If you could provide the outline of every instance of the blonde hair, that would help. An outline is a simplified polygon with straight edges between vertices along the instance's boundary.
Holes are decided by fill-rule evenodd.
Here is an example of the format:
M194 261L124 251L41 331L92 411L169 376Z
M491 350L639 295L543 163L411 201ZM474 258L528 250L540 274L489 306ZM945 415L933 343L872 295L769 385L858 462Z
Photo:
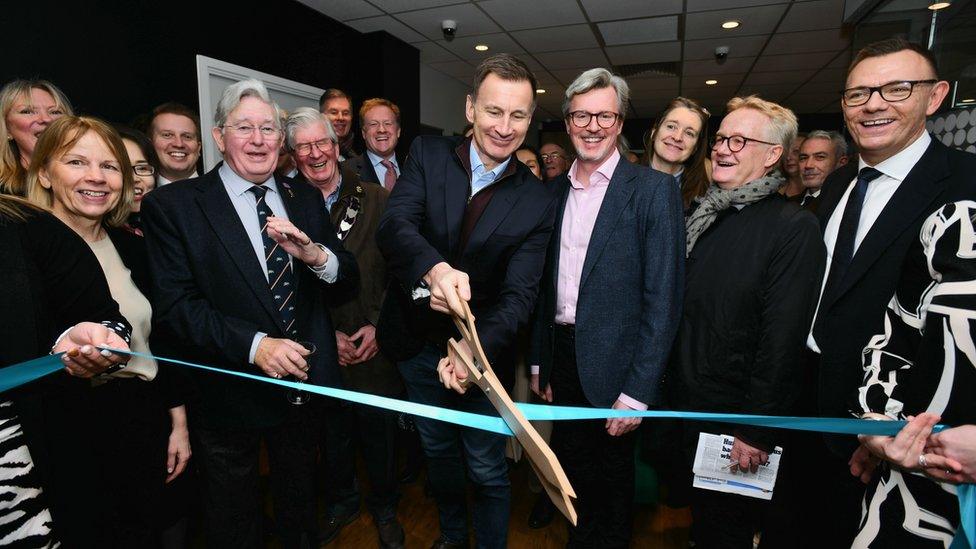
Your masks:
M741 108L746 108L755 110L766 116L770 121L767 132L768 139L782 146L784 155L788 153L791 144L798 132L798 123L796 115L791 110L776 103L765 100L756 95L751 95L746 97L736 97L727 102L727 112L730 113Z
M123 185L120 198L110 211L103 216L103 223L113 227L121 226L126 222L130 212L134 190L133 169L122 139L116 130L106 123L94 117L64 116L54 121L39 137L26 177L27 200L48 209L53 206L54 195L52 189L44 187L40 180L40 173L51 161L68 151L84 136L90 132L99 137L110 149L120 164Z
M20 79L9 82L0 89L0 151L0 192L18 195L23 195L25 191L24 186L26 171L20 163L20 152L17 145L10 135L6 121L8 115L13 108L15 102L22 98L26 99L27 103L31 105L31 90L38 89L45 91L53 97L56 105L67 115L73 114L72 108L67 98L60 89L50 82L36 79Z

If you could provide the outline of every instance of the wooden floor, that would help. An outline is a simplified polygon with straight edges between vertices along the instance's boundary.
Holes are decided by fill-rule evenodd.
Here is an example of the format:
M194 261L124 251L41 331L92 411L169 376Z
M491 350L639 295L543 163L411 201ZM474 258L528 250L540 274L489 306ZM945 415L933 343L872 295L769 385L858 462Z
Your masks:
M530 529L527 524L527 519L536 497L528 488L527 476L529 468L524 460L513 468L511 476L513 493L512 510L508 539L510 548L544 549L565 547L567 536L565 519L559 513L548 527L536 530ZM433 499L424 496L424 478L411 484L402 486L402 497L399 504L398 517L405 530L407 549L428 549L438 536L438 522L436 509ZM654 532L652 526L656 509L649 506L640 506L637 510L632 547L652 549L684 549L688 547L688 529L663 523L658 516L657 525L664 532ZM378 548L378 543L372 519L364 507L358 519L344 528L336 540L324 547L330 549L361 548L365 549Z

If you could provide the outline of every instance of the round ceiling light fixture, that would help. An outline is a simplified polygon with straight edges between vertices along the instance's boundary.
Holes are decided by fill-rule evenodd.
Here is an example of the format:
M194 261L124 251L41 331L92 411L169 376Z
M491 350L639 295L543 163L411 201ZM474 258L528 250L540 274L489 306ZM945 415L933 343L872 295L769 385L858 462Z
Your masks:
M951 2L939 1L933 1L928 7L928 9L935 11L947 8L951 5Z
M710 80L706 80L705 83L706 85L713 86L717 84L718 82L718 80L714 79L708 79Z
M489 50L489 46L485 44L478 44L474 46L474 50L482 52L487 51Z
M723 29L734 29L740 26L741 22L737 20L730 20L723 22L721 25Z

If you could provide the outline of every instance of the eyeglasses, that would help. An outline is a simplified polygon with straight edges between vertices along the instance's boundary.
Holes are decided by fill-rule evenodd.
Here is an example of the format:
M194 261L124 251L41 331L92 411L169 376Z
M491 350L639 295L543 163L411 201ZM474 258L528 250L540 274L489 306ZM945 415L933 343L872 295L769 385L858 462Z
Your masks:
M888 102L897 102L905 100L911 96L915 86L921 84L934 84L939 81L935 79L927 79L925 80L903 81L890 82L881 86L873 87L864 86L845 89L842 93L843 103L848 107L856 107L867 103L870 99L874 92L878 92L882 99Z
M325 152L331 148L332 140L327 138L313 142L300 143L293 145L293 150L300 156L308 156L312 151L313 146L321 152Z
M588 126L593 118L596 117L598 125L602 128L607 129L612 127L616 124L619 114L614 112L608 111L597 113L591 113L584 111L573 111L566 116L572 121L573 125L580 128L584 128Z
M371 130L375 130L381 127L385 129L392 129L397 126L397 122L393 121L382 121L384 122L376 121L371 121L365 124L365 128Z
M560 153L555 152L551 153L544 153L540 155L543 162L551 160L557 160L565 156Z
M281 137L281 130L272 126L262 126L258 127L247 124L242 124L238 125L225 125L221 127L225 129L231 129L236 137L244 139L250 138L256 129L260 134L267 139L276 140Z
M155 169L152 165L146 164L136 164L132 166L134 174L141 176L153 176L155 173Z
M741 152L748 142L755 142L773 146L778 144L746 137L739 135L723 136L717 133L712 140L712 150L716 149L726 142L729 149L732 153Z

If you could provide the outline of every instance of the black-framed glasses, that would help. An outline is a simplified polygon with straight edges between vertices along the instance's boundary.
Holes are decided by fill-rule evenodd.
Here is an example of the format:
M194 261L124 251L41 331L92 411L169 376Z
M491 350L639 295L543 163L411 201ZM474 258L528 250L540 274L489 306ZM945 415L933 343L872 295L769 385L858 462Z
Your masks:
M843 103L848 107L856 107L867 103L875 92L878 92L882 99L888 102L899 102L907 99L912 95L914 87L921 84L934 84L939 81L936 79L927 79L923 80L910 80L889 82L881 86L873 87L862 86L845 89L842 93Z
M255 126L248 124L240 124L238 125L227 125L221 126L225 129L231 129L236 137L244 139L246 138L250 138L256 130L266 139L277 139L281 137L281 129L269 125Z
M308 156L312 151L313 146L323 153L327 151L332 144L331 139L327 138L313 142L299 143L293 146L293 150L300 156Z
M544 163L550 160L557 160L565 157L561 153L555 152L550 153L546 153L540 154L541 158Z
M153 176L155 173L155 169L152 165L148 164L136 164L132 166L134 173L138 176Z
M779 145L778 144L747 137L736 134L729 136L724 136L720 134L716 134L712 139L711 146L713 150L718 148L725 142L732 153L740 152L749 142L755 142L773 146Z
M590 125L591 120L595 117L599 126L605 129L613 127L616 123L619 117L618 113L610 111L605 111L598 113L592 113L584 111L572 111L567 116L572 122L575 127L584 128Z

